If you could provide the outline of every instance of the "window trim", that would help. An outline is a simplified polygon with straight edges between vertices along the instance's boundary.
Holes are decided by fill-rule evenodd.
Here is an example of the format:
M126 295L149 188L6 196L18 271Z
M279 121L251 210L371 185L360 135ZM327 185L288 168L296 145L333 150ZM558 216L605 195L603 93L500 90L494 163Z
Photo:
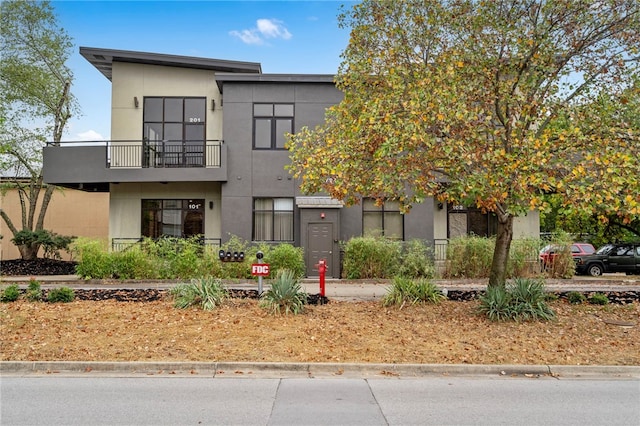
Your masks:
M362 232L364 236L366 234L365 225L365 214L371 214L375 213L381 215L381 229L379 229L383 237L401 241L405 241L405 217L401 212L399 206L393 209L389 208L385 209L385 203L383 202L381 206L377 206L374 204L375 209L369 209L365 207L365 201L370 201L375 203L375 199L371 198L363 198L362 203ZM401 221L401 237L390 237L386 236L385 229L385 218L386 214L391 214L394 213L398 213L400 217Z
M295 201L294 197L253 197L252 202L252 241L269 242L284 242L293 243L295 240ZM276 212L285 213L290 213L290 222L291 220L290 229L291 239L275 239L276 221ZM271 223L270 223L272 239L258 239L256 226L257 220L256 213L270 213ZM291 210L276 210L276 205L275 200L279 199L285 199L291 201ZM272 208L270 210L262 209L256 209L256 202L259 200L271 200L272 204Z
M277 147L278 135L278 121L291 120L291 133L293 133L295 128L295 102L254 102L252 105L252 149L264 151L271 150L288 150L284 147ZM256 133L257 129L256 122L259 120L270 120L270 147L260 147L256 146ZM292 107L293 111L291 116L279 115L276 114L276 105L287 105ZM272 115L256 114L255 109L256 105L271 105Z

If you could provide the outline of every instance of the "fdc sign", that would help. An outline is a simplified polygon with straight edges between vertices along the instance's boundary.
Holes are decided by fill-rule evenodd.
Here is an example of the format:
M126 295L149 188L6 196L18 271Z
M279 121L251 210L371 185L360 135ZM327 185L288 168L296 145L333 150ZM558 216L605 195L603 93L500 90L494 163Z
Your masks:
M268 276L270 272L270 265L268 264L252 264L251 273L252 275L259 276Z

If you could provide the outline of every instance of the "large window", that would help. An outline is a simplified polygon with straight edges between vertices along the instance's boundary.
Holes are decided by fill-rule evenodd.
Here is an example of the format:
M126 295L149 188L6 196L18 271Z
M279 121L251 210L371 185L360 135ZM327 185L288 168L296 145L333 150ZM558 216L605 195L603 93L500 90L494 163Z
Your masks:
M253 105L254 145L254 149L284 149L286 141L285 136L286 133L293 133L294 104L289 104L257 103Z
M202 167L204 163L205 142L206 98L202 97L144 97L144 119L145 167Z
M363 235L381 235L393 239L404 240L404 218L400 211L398 201L385 201L382 205L377 206L374 199L365 198L363 201Z
M293 219L294 215L293 198L254 198L253 221L253 241L294 241L294 223Z
M165 236L180 237L189 237L204 234L203 224L204 224L204 199L168 199L164 200L142 199L142 236L153 238Z

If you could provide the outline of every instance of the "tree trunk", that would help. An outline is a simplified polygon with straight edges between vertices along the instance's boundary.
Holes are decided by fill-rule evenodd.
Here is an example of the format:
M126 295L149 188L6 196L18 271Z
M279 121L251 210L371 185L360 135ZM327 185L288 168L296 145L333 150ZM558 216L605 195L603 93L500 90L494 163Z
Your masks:
M22 260L33 260L37 258L37 255L40 248L40 244L23 244L25 245L21 245L17 246L20 252Z
M496 240L494 252L489 279L489 287L505 286L506 278L507 265L509 257L510 247L513 237L513 216L509 214L498 215L498 222Z

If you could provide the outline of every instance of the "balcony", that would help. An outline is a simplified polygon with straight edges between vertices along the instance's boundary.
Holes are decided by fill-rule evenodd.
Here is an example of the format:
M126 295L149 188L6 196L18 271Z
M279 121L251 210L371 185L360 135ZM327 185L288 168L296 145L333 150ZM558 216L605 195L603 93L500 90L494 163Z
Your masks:
M75 142L65 142L58 145L48 144L43 150L43 175L46 183L67 187L92 191L108 191L109 183L142 182L186 182L209 181L223 182L227 180L227 151L225 143L219 140L193 141L161 141L153 142L128 140L124 141Z

